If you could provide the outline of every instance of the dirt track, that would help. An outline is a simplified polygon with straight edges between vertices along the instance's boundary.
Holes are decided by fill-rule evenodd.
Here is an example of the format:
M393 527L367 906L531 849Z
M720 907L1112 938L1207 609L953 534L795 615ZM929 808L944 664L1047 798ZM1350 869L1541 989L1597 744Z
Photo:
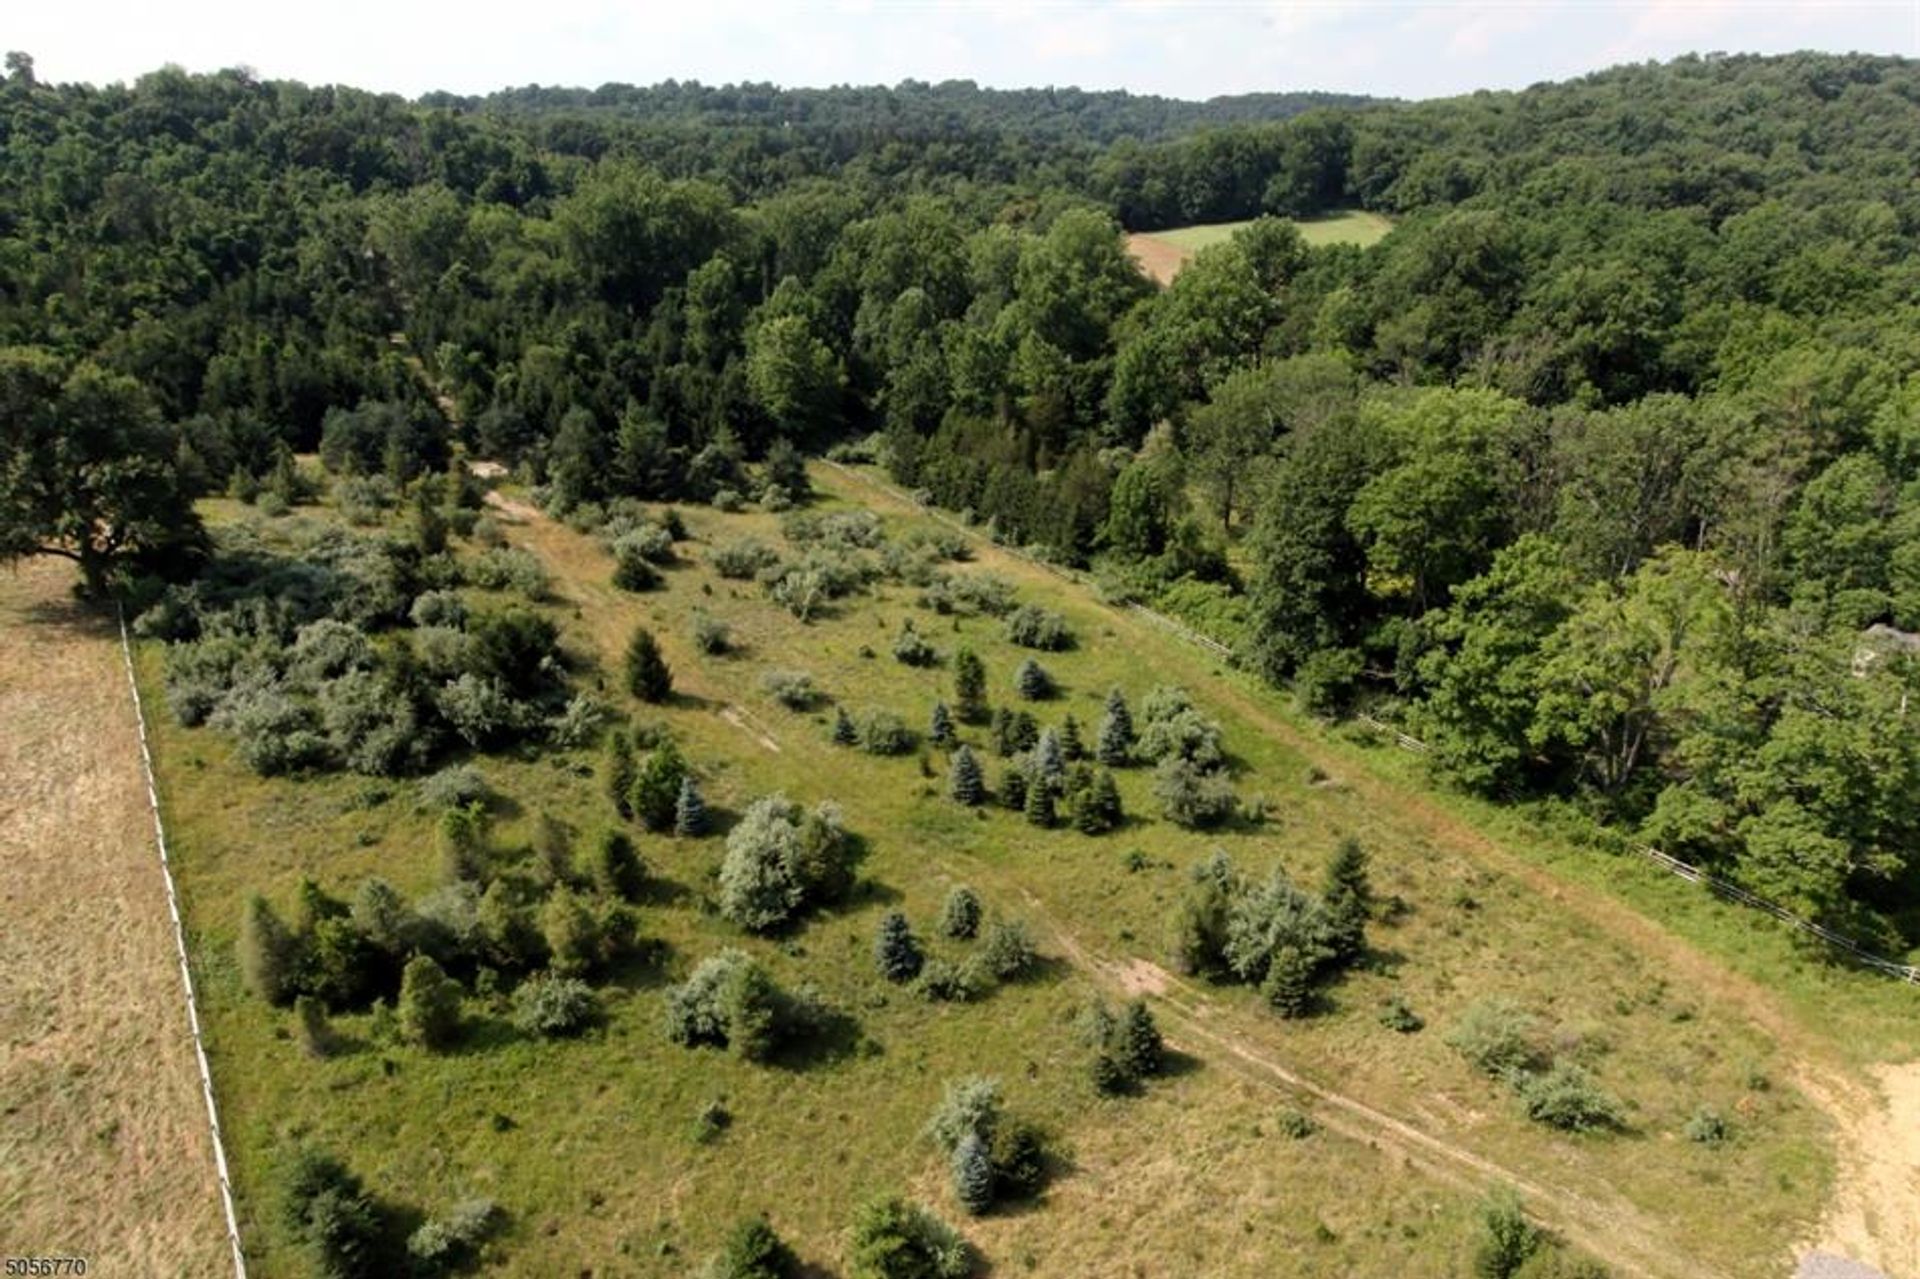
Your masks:
M0 959L0 1253L85 1257L97 1276L216 1275L231 1271L217 1191L117 632L111 620L73 604L69 565L43 561L0 573Z

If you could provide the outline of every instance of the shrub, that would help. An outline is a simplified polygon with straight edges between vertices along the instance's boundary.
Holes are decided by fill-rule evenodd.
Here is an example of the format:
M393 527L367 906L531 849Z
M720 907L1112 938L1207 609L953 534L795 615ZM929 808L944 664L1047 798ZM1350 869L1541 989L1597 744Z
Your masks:
M943 748L952 746L955 740L955 732L951 714L943 701L936 701L930 713L928 729L928 740L932 745Z
M525 549L503 547L487 550L473 560L468 569L468 579L475 585L490 591L513 590L536 602L545 600L550 594L550 579L540 559Z
M434 694L434 708L460 738L471 746L482 749L501 744L528 724L524 710L496 680L468 672L441 686Z
M663 576L635 542L635 535L629 534L616 539L610 548L616 561L611 580L613 585L622 590L638 593L653 590L661 586Z
M967 1002L981 994L983 974L970 964L963 965L935 958L927 960L922 970L918 985L919 991L929 1000L935 1002Z
M982 948L981 957L988 970L998 979L1006 981L1015 980L1029 972L1037 962L1038 957L1031 934L1024 922L1014 919L997 921L987 932Z
M634 818L650 831L665 832L673 829L678 810L678 801L682 785L688 774L687 764L676 746L669 739L650 752L637 770L630 794L630 807Z
M709 554L709 563L722 578L737 580L750 580L779 562L779 554L774 549L754 539L716 545Z
M990 1142L1002 1117L1002 1102L998 1080L981 1076L970 1076L949 1082L945 1087L942 1099L927 1123L926 1134L944 1155L951 1156L966 1136L975 1136Z
M1519 1087L1521 1101L1529 1119L1563 1131L1580 1132L1618 1128L1624 1123L1624 1112L1618 1100L1601 1088L1582 1067L1570 1062L1557 1062L1544 1073L1527 1077Z
M725 513L737 513L745 509L745 498L736 490L729 488L722 488L715 491L711 500L711 505L715 510Z
M1683 1127L1683 1134L1688 1140L1702 1145L1715 1146L1722 1144L1730 1138L1730 1127L1725 1117L1712 1107L1703 1105L1695 1110Z
M404 967L397 1009L400 1030L406 1039L432 1050L446 1048L457 1038L460 1028L461 990L431 957L417 954Z
M371 641L357 626L324 617L301 628L289 653L288 673L295 682L309 686L340 677L350 671L370 669L375 663L375 652Z
M513 1024L523 1032L548 1037L561 1037L576 1034L593 1023L599 1012L598 997L586 983L578 979L537 973L521 984L513 996Z
M309 1253L319 1274L329 1279L352 1279L377 1272L377 1251L382 1230L379 1212L360 1181L338 1158L324 1152L305 1148L297 1154L287 1177L282 1203L282 1223L289 1236Z
M1187 829L1204 829L1219 825L1234 813L1235 795L1230 781L1223 773L1203 770L1188 760L1176 757L1165 760L1156 768L1152 790L1161 806L1163 817Z
M939 932L949 939L966 940L976 937L981 922L982 908L979 897L969 886L961 885L951 891L944 902L940 919Z
M602 773L609 798L622 818L630 819L632 815L632 793L637 771L631 735L624 729L617 729L610 735Z
M911 932L908 920L902 912L894 911L884 916L877 931L875 943L875 967L886 980L898 984L913 980L921 972L924 958L918 943Z
M667 991L666 1031L672 1041L688 1046L706 1045L723 1047L745 1060L763 1061L777 1048L788 1021L787 1002L758 963L742 951L728 948L702 960L684 984Z
M895 638L892 650L894 657L901 663L916 667L928 667L937 663L938 655L932 644L914 628L910 618L903 622L901 629Z
M821 697L809 673L803 671L785 670L769 670L762 676L761 685L764 691L777 702L792 710L804 712L813 708Z
M835 745L848 746L857 744L859 740L859 732L851 718L843 707L836 707L832 727L830 731L830 738Z
M709 655L724 655L732 649L731 628L727 622L704 612L695 612L691 628L691 637L697 651Z
M447 590L426 591L416 598L409 611L409 618L415 628L440 627L459 629L466 625L468 613L464 600L455 592Z
M963 648L956 652L954 662L955 712L961 721L967 723L980 723L987 715L984 666L979 657L969 649Z
M1478 1070L1494 1078L1513 1079L1540 1066L1546 1057L1541 1046L1541 1030L1536 1018L1515 1004L1498 996L1478 1000L1469 1007L1444 1040Z
M1225 756L1218 724L1188 705L1162 717L1149 718L1137 739L1137 751L1143 758L1154 761L1182 760L1204 770L1217 768L1224 764Z
M1007 615L1005 625L1007 638L1015 645L1045 651L1059 651L1072 647L1073 637L1064 618L1060 614L1032 605L1023 605Z
M997 1187L1002 1197L1026 1198L1038 1193L1045 1183L1047 1159L1043 1134L1037 1126L1017 1117L1007 1117L998 1124L989 1142Z
M1047 671L1034 659L1030 657L1022 661L1016 672L1016 689L1021 697L1030 700L1043 700L1053 696L1055 689L1054 681Z
M867 710L861 717L858 730L860 747L866 752L874 755L893 756L908 753L915 745L914 734L897 715L882 709Z
M949 793L954 800L969 806L977 806L985 800L985 789L983 772L977 759L969 747L962 745L953 754L949 770Z
M950 1161L951 1173L956 1197L966 1211L973 1215L981 1215L991 1207L994 1196L994 1174L987 1144L978 1134L969 1132L965 1135L955 1149Z
M852 1279L963 1279L973 1270L971 1248L950 1226L919 1206L896 1196L873 1200L861 1208L855 1218L851 1253Z
M702 1279L792 1279L798 1272L799 1260L764 1217L753 1217L740 1222L730 1231L722 1251L703 1272Z
M540 924L552 972L562 976L579 976L592 971L602 959L604 938L599 920L583 900L563 884L550 893L541 912Z
M657 641L646 628L636 628L628 644L624 659L624 669L628 691L644 702L655 703L663 702L671 692L672 682L671 672L660 651Z
M803 816L798 806L779 794L755 801L729 833L719 876L721 914L749 931L766 932L788 922L805 906L827 900L844 892L851 874L851 844L839 824L838 809L824 803Z
M546 720L547 739L556 747L563 750L581 749L592 746L614 714L604 701L589 693L582 693L569 698L561 713Z
M442 1270L458 1266L471 1259L502 1216L497 1206L491 1199L477 1197L463 1200L452 1206L444 1215L427 1220L408 1237L407 1250L414 1259L433 1270Z
M330 756L327 740L318 732L314 712L278 688L264 687L233 691L223 698L209 718L209 724L233 735L236 751L246 764L261 776L278 776L324 765Z
M1402 996L1396 994L1387 1000L1379 1017L1380 1025L1398 1033L1407 1034L1416 1033L1424 1028L1424 1021L1411 1008Z
M1491 1190L1481 1206L1481 1236L1474 1255L1473 1272L1477 1279L1511 1279L1542 1245L1541 1233L1527 1220L1517 1196L1510 1187L1500 1186Z

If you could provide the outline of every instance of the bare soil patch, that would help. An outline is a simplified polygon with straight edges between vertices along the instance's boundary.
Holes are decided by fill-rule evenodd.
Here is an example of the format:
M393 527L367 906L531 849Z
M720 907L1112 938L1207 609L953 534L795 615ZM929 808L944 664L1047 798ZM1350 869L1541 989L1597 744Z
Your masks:
M1150 277L1163 286L1171 283L1191 255L1188 251L1144 233L1134 233L1127 236L1127 247L1130 254L1140 263L1141 267Z
M216 1275L230 1268L206 1121L193 1059L126 677L112 619L73 603L69 566L39 561L0 575L0 915L0 1255L53 1254L87 1258L96 1275Z

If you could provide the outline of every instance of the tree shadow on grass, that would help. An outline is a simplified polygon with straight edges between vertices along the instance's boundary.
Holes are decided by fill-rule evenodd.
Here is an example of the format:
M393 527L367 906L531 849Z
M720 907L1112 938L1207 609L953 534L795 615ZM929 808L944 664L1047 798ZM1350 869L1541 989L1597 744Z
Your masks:
M858 1052L864 1036L860 1023L851 1015L837 1008L821 1007L810 1012L811 1024L806 1032L783 1043L768 1059L767 1064L783 1070L797 1073L847 1060Z

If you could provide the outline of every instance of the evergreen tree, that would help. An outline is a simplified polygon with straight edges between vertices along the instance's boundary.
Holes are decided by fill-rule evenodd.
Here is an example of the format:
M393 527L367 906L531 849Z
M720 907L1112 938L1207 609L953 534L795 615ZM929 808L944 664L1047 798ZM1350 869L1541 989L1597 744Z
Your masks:
M1016 672L1016 687L1021 697L1030 700L1042 700L1051 696L1054 690L1052 678L1034 658L1028 657L1022 661Z
M844 707L836 707L834 720L831 732L831 739L835 745L850 746L857 744L859 737L858 730Z
M539 872L548 885L566 882L572 875L572 832L566 824L549 812L542 812L536 822L533 845L538 861ZM627 795L624 789L618 793L617 808L627 808ZM631 756L629 752L627 759L628 780L626 785L631 786Z
M954 728L951 715L944 701L936 701L930 714L928 734L928 740L933 746L945 748L952 745L955 737Z
M645 869L632 841L622 830L602 830L594 840L590 870L596 887L605 894L627 900L633 900L641 890L645 877Z
M964 805L977 806L985 799L983 774L980 764L969 747L961 745L953 754L950 766L949 788L951 797Z
M1099 762L1109 767L1121 767L1128 762L1135 734L1131 715L1122 691L1116 685L1108 695L1097 739L1096 752Z
M884 916L877 933L875 947L876 964L881 974L890 982L904 983L918 976L923 964L923 956L916 939L912 936L907 918L902 912L894 911Z
M987 717L986 680L984 665L979 657L969 648L960 648L954 656L954 710L961 722L972 724L981 722Z
M675 808L674 832L677 836L691 838L704 835L709 827L705 803L695 780L689 773L682 778Z
M1053 788L1037 777L1028 780L1023 809L1026 819L1030 824L1043 828L1050 828L1056 823L1057 814Z
M705 1274L711 1279L790 1279L798 1272L798 1259L764 1217L753 1217L741 1222L730 1232L724 1249Z
M1008 764L1002 772L996 794L1004 807L1016 811L1025 811L1029 788L1027 776L1019 760Z
M1058 735L1052 728L1042 732L1034 748L1033 763L1034 781L1057 793L1063 785L1066 774L1065 754Z
M1080 726L1076 718L1072 713L1067 713L1059 731L1061 746L1066 759L1073 762L1081 761L1087 755Z
M1365 945L1365 924L1372 909L1372 893L1368 875L1368 857L1356 838L1346 837L1339 843L1326 868L1322 899L1331 928L1331 946L1336 962L1349 963L1360 955Z
M592 970L599 961L601 946L599 922L581 899L569 889L561 886L550 895L541 913L541 930L550 958L550 968L558 976L579 976Z
M1150 1010L1143 999L1137 998L1129 1002L1115 1029L1115 1047L1130 1073L1136 1078L1147 1078L1159 1074L1164 1062L1164 1042Z
M435 1050L449 1046L459 1032L461 991L459 987L430 956L416 954L403 969L397 1012L400 1029L407 1040Z
M475 803L446 810L441 816L436 833L436 840L444 877L449 883L472 882L481 878L485 869L485 830L484 813L479 804Z
M994 1173L987 1144L977 1132L969 1132L961 1138L952 1155L951 1169L955 1194L962 1206L972 1215L982 1215L992 1206L994 1192Z
M1021 710L1012 713L1009 731L1009 738L1014 752L1029 751L1037 745L1040 732L1036 718L1029 712Z
M682 782L687 777L687 766L676 745L671 740L663 742L648 754L638 771L631 793L631 808L635 818L651 831L664 832L673 829Z
M949 939L968 940L977 936L982 916L982 905L976 893L969 886L961 885L953 889L945 900L940 920L940 932Z
M604 775L608 792L620 816L624 819L632 818L631 793L636 773L636 769L631 737L625 728L617 728L610 734Z
M1103 769L1089 772L1071 788L1071 819L1076 830L1086 835L1098 835L1112 830L1120 823L1122 816L1121 801L1117 786L1110 772Z
M1003 706L992 711L992 721L990 733L996 754L1003 758L1013 755L1019 749L1015 743L1017 734L1017 722L1012 712Z
M299 959L296 939L266 900L258 894L249 896L242 922L239 949L241 968L248 986L260 998L274 1005L284 1004L293 997Z
M653 635L643 627L635 629L626 650L624 664L627 686L633 696L650 703L662 703L671 692L672 682L671 672Z
M1318 964L1316 956L1304 946L1288 943L1275 949L1260 988L1270 1005L1283 1017L1292 1018L1304 1017L1312 1010Z

